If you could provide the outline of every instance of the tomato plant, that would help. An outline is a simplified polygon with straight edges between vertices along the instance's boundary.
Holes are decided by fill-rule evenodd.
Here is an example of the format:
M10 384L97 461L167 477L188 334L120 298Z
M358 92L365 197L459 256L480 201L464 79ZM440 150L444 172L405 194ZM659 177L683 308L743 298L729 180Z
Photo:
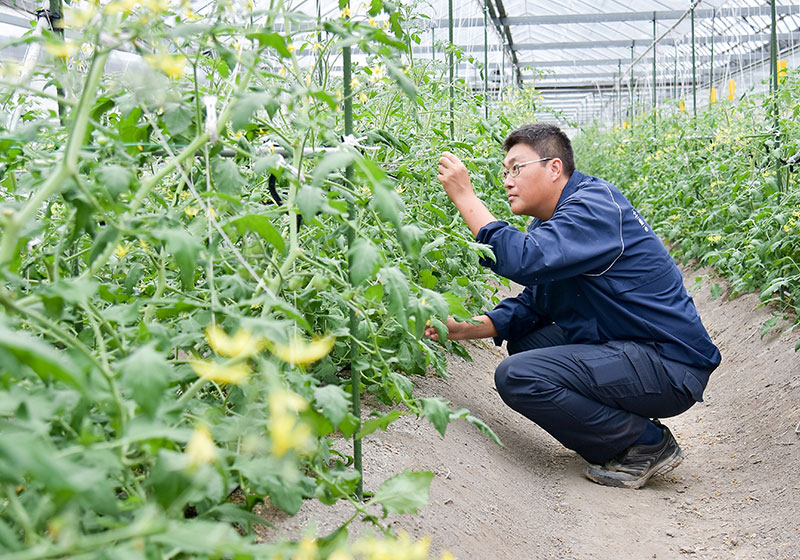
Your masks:
M421 336L427 322L441 329L448 314L466 319L488 305L492 296L477 258L488 249L475 244L435 180L435 163L443 149L460 153L489 204L499 208L506 198L497 177L502 157L499 142L513 123L505 118L483 119L482 103L461 80L454 89L460 109L454 139L447 134L448 94L438 65L409 58L413 32L409 8L376 1L360 16L343 4L341 12L321 21L279 1L262 10L220 1L198 15L188 6L156 1L114 0L106 5L72 3L66 15L69 40L48 33L18 41L42 43L49 54L34 72L59 87L39 90L19 81L17 70L5 64L2 88L5 116L17 111L19 123L0 129L0 306L0 418L4 436L0 442L0 544L12 558L60 557L102 551L109 555L246 557L300 553L325 557L339 551L368 557L379 542L363 541L348 549L346 525L326 540L255 545L249 528L260 520L250 511L261 500L294 514L305 499L351 502L354 514L390 532L379 514L414 512L426 502L432 473L405 472L387 480L364 502L354 495L359 477L341 437L361 439L406 413L428 418L443 436L450 420L465 419L495 438L487 424L440 398L415 399L409 374L445 373L442 348ZM357 368L364 383L355 392L369 391L394 410L354 415L348 372ZM346 44L365 54L346 89L334 69ZM342 95L352 89L355 131L343 136ZM424 559L428 548L400 537L393 543ZM113 71L122 51L134 54L126 71ZM446 348L466 356L464 349L447 342Z

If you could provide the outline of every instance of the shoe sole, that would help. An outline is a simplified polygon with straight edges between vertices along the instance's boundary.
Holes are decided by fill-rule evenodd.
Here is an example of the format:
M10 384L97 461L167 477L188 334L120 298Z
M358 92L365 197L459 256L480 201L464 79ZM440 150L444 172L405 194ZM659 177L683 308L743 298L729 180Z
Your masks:
M682 449L678 446L678 452L666 462L659 466L647 476L632 480L622 480L608 477L596 476L590 473L589 469L584 473L586 477L596 483L607 486L634 489L639 489L645 485L651 478L658 475L662 475L676 468L683 460L683 454Z

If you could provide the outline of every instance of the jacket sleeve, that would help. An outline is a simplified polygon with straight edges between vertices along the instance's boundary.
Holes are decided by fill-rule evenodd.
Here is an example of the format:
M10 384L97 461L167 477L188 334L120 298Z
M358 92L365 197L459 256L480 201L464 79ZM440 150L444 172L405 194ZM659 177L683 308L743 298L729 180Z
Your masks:
M526 233L520 231L505 222L497 221L486 225L478 232L477 242L490 245L496 258L496 263L483 257L481 264L489 267L495 272L518 283L528 286L561 280L580 275L600 275L609 269L624 252L624 240L622 234L622 211L611 190L599 185L586 190L580 197L573 197L560 204L552 217Z
M502 300L493 310L486 313L492 321L498 333L494 340L495 344L499 346L505 340L515 340L523 337L532 331L541 322L541 318L533 307L536 288L526 287L519 296Z

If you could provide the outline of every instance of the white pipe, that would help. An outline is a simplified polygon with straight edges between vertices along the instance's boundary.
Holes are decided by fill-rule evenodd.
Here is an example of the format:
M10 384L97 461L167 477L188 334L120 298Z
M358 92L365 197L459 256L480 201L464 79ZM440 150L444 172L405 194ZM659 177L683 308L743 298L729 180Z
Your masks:
M41 53L41 42L35 41L28 46L24 57L21 72L17 84L23 84L28 82L33 74ZM38 15L37 23L32 33L32 37L40 37L45 26L48 25L48 18L46 12L43 12ZM17 104L7 123L7 130L12 131L16 128L23 109L22 105ZM17 103L20 94L14 93L12 99L12 103ZM43 4L43 10L47 7Z

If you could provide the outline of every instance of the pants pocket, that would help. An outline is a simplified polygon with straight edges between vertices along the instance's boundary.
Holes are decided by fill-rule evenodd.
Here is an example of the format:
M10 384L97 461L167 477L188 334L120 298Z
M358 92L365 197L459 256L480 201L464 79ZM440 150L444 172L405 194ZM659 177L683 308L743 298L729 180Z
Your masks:
M660 363L655 363L644 349L635 343L621 342L611 342L595 348L588 349L579 353L574 353L573 357L580 365L588 375L591 383L598 393L617 398L632 397L645 394L661 392L661 384L658 371L659 367L663 370Z

